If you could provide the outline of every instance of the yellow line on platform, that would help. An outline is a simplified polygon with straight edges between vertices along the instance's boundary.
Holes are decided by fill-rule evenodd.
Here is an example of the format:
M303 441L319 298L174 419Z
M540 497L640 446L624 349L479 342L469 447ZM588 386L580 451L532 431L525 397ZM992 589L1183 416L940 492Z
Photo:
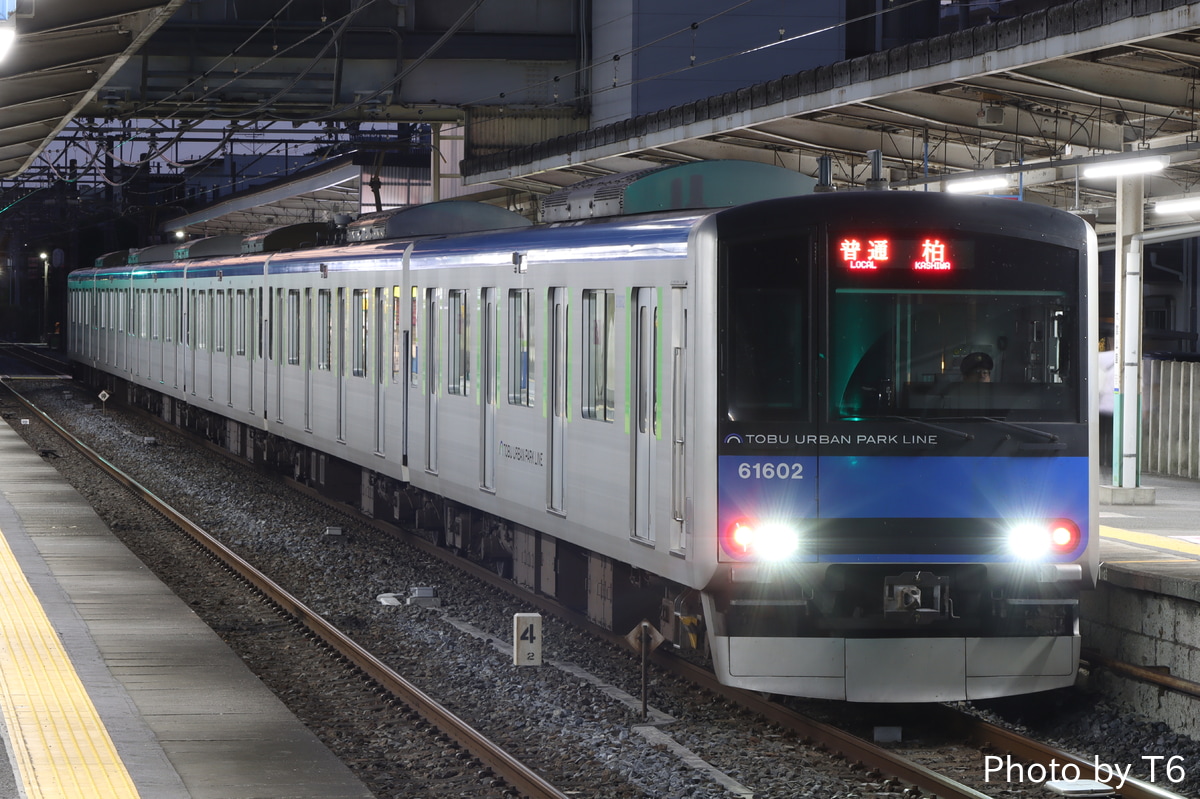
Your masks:
M1195 559L1183 558L1160 558L1162 559L1142 560L1105 560L1105 563L1114 564L1152 564L1175 563L1194 563Z
M1123 541L1134 544L1170 550L1184 554L1200 557L1200 545L1167 536L1133 532L1101 525L1100 532L1102 537Z
M140 796L59 638L0 531L0 703L21 781L28 799L135 799Z

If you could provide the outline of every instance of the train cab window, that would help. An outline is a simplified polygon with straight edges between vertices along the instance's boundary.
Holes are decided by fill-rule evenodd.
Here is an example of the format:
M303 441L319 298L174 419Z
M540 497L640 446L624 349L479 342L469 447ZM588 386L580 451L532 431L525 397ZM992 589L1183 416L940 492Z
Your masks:
M721 340L720 363L722 374L721 393L727 418L733 421L804 421L810 419L810 278L811 248L809 236L791 236L786 238L728 242L722 264Z
M464 290L450 290L448 296L448 347L447 390L450 394L467 396L469 385L470 361L470 350L468 324L468 292Z
M614 420L615 395L615 306L613 290L601 290L583 291L583 361L581 375L583 383L581 417L589 419L610 422Z
M892 416L983 417L1035 421L1078 421L1080 404L1078 357L1078 254L1065 248L1015 238L985 237L957 240L949 235L937 240L946 253L941 261L919 261L921 240L906 241L900 235L892 242L894 264L885 268L847 267L833 254L830 271L829 417L846 421ZM913 263L938 263L939 268L912 267Z
M532 297L532 291L527 289L510 289L508 297L508 389L509 403L516 405L533 406L535 399L535 388L534 365L535 357Z

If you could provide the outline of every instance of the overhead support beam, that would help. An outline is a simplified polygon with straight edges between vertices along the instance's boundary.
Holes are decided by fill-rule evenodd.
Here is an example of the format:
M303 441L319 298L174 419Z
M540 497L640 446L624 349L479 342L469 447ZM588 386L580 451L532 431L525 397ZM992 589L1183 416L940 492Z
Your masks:
M1024 78L1043 82L1049 86L1068 87L1073 91L1109 101L1135 103L1140 111L1143 103L1151 108L1157 116L1170 116L1195 84L1190 76L1141 71L1088 60L1063 58L1022 68L1018 73Z
M943 36L797 74L674 109L567 136L535 146L465 161L464 172L467 183L501 182L516 175L563 168L579 162L634 153L645 148L668 147L685 140L704 138L861 103L878 103L887 97L969 80L976 76L1012 72L1057 59L1184 32L1199 25L1193 4L1135 15L1131 6L1116 7L1097 1L1061 5L983 27Z

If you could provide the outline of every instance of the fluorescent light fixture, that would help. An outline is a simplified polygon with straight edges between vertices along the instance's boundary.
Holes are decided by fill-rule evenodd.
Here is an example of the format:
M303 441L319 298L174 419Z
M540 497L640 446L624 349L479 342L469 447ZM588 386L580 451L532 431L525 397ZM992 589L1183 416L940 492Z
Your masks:
M1086 178L1098 178L1150 173L1160 171L1168 165L1170 161L1169 156L1145 156L1118 160L1095 163L1084 167L1082 175Z
M10 16L0 21L0 61L4 60L14 45L17 33L15 26L15 20Z
M1163 214L1179 214L1200 211L1200 197L1188 197L1180 199L1161 201L1155 203L1153 209L1156 213Z
M1008 177L1000 175L977 177L948 181L945 186L946 191L952 193L968 193L985 191L1002 188L1007 188L1009 184Z

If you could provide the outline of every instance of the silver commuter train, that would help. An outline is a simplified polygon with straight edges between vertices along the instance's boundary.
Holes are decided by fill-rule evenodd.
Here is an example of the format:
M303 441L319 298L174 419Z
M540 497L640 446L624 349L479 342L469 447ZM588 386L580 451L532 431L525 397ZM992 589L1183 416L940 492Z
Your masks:
M70 275L70 355L100 383L247 456L329 489L380 519L414 519L442 541L620 632L649 617L677 646L706 648L723 683L762 691L857 701L945 701L1040 691L1072 684L1079 654L1078 595L1096 576L1095 406L1089 386L1096 340L1094 237L1087 225L1069 214L1010 201L905 192L863 192L774 199L739 207L535 226L493 219L492 230L399 238L291 251L223 255L77 270ZM969 385L957 367L977 352L989 360L992 383Z

